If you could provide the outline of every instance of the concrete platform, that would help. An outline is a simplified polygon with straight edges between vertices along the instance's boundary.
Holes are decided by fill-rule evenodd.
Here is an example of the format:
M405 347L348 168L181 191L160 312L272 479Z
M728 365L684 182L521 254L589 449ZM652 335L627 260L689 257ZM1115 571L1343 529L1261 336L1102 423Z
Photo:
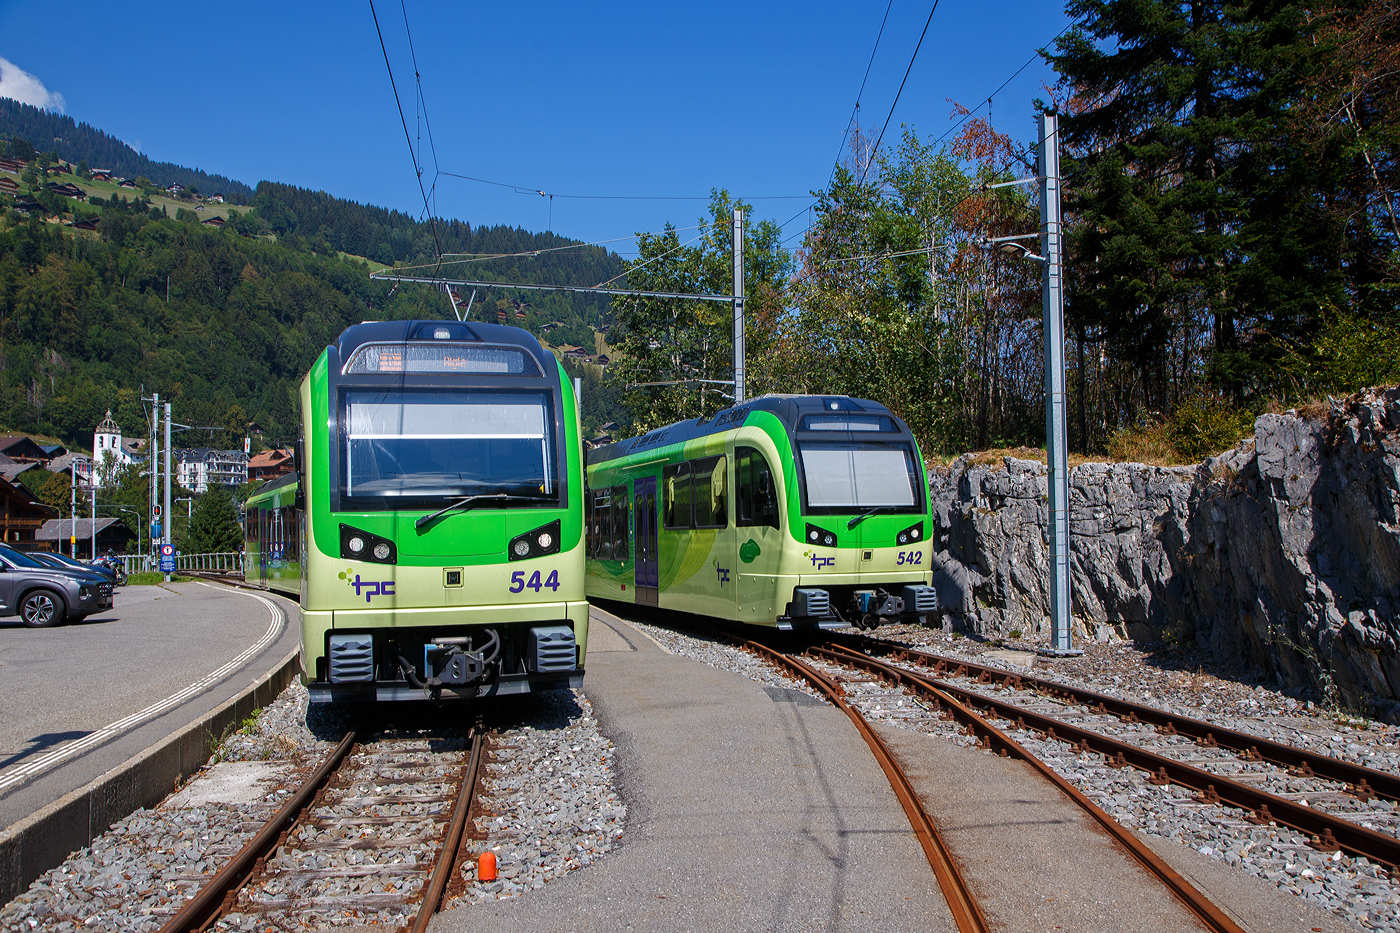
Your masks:
M475 905L440 914L429 929L445 931L666 931L951 931L955 929L932 873L879 766L845 715L796 691L767 690L747 678L666 653L638 630L597 609L593 611L585 688L605 732L617 745L621 792L630 810L621 846L601 860L520 899Z
M267 605L243 590L196 583L179 583L162 586L130 586L117 591L114 608L74 624L45 629L27 629L16 619L0 619L0 785L0 831L95 779L226 702L298 644L299 623L295 604L270 596L284 617L279 634L266 638L274 618ZM103 730L173 697L171 705L149 719L116 729L110 737ZM23 774L68 747L81 752L34 774ZM211 676L265 640L263 647L211 680Z

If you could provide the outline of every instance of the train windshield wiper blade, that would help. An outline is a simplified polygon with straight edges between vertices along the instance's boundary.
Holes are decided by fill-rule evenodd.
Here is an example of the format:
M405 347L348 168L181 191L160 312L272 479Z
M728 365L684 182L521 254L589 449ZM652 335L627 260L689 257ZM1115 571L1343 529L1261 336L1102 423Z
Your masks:
M420 529L440 517L451 511L458 510L465 511L484 501L549 501L555 498L550 496L499 493L495 494L483 494L460 497L441 509L415 520L415 529Z
M902 508L901 506L878 506L872 508L861 514L850 519L847 525L848 529L852 529L862 521L879 513L885 511Z

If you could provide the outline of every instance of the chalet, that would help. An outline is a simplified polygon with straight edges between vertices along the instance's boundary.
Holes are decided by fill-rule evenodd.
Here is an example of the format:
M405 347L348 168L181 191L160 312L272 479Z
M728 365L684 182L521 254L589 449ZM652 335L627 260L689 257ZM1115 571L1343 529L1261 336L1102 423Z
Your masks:
M565 356L576 361L590 361L590 356L583 348L575 347L564 351Z
M225 202L224 196L217 192L207 199L211 203L221 204Z
M16 196L14 203L14 209L24 212L45 212L43 206L34 199Z
M47 478L47 472L41 464L29 462L13 462L6 464L0 465L0 478L13 485L23 483L27 486L33 486ZM33 477L20 478L34 470L45 471L41 474L37 474Z
M26 167L28 163L24 160L12 158L0 158L0 171L5 171L17 174L21 173Z
M606 433L615 431L619 428L619 424L614 421L609 421L600 426L600 430Z
M119 188L135 189L137 186L132 180L123 178L118 183Z
M0 191L12 194L18 192L20 187L18 183L12 179L0 177Z
M60 444L39 444L41 448L50 459L68 454L69 452L67 448Z
M15 462L44 463L51 459L39 444L27 436L22 435L0 436L0 453Z
M50 460L45 466L49 472L69 475L69 482L74 485L83 486L90 486L91 464L91 459L83 455L71 453L65 453Z
M90 174L91 179L95 181L111 181L113 177L113 173L109 170L103 169L93 169Z
M519 320L525 320L527 317L527 313L523 310L518 310L514 312L515 318Z
M185 187L177 183L171 185L165 189L171 195L177 196L185 191Z
M222 228L226 222L223 217L215 216L201 221L201 224L211 226L217 228Z
M267 480L284 476L292 472L294 467L292 451L288 449L273 449L256 454L247 462L248 480Z
M77 230L97 231L100 219L99 216L76 221L68 225Z
M77 555L78 559L90 559L95 524L91 518L61 518L53 517L46 521L31 536L37 548L53 551L62 548L66 553L70 538L76 538ZM109 549L123 553L130 542L138 537L125 524L121 518L99 517L95 523L97 554L104 554Z
M543 325L539 329L542 334L547 333L564 326L562 322L556 321L552 321Z
M57 520L58 510L35 500L25 489L0 478L0 500L3 504L3 515L0 519L0 537L6 543L34 546L37 535L49 520Z
M73 198L80 200L86 200L87 194L84 190L73 184L69 183L60 184L51 182L45 185L44 188L64 197Z
M591 360L599 366L607 366L611 361L607 355L603 354L599 354Z

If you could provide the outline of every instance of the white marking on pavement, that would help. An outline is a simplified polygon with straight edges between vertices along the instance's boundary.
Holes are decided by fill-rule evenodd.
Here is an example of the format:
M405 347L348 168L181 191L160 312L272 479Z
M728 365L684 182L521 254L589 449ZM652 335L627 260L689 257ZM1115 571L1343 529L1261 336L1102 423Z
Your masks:
M202 692L211 688L275 641L286 628L286 616L271 600L258 595L232 590L237 595L248 596L264 604L271 616L269 627L260 640L231 661L198 681L146 708L108 725L78 740L64 745L0 773L0 795L29 779L159 716ZM212 588L223 590L204 583L200 584Z

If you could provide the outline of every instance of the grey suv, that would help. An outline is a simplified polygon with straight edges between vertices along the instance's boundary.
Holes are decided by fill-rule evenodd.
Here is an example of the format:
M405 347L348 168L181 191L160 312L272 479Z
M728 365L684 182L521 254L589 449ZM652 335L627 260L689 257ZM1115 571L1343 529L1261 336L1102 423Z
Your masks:
M113 585L104 576L76 569L60 570L46 566L15 549L0 545L0 616L19 615L27 627L46 627L68 621L76 621L92 613L109 609L113 604Z

